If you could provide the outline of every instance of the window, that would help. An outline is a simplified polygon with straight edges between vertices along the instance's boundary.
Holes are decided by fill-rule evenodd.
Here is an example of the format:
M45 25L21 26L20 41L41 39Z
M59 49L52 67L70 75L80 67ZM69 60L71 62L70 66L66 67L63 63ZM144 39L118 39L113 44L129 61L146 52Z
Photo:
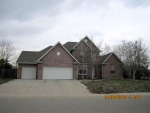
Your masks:
M96 54L94 52L91 56L92 60L95 61L96 61Z
M115 73L115 64L111 64L111 70L110 70L112 75L116 74Z
M87 65L83 64L82 64L80 65L79 65L78 69L79 67L79 75L87 75Z
M86 39L83 41L88 42L88 40Z
M57 52L57 56L61 55L60 54L60 52Z

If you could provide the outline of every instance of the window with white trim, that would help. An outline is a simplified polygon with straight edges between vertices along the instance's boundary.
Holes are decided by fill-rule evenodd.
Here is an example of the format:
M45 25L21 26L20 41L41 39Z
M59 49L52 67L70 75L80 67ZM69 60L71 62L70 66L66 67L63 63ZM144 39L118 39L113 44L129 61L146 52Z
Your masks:
M86 64L83 64L79 65L78 70L79 68L79 75L87 75L87 65Z
M110 70L112 75L115 75L115 64L111 64L111 69Z

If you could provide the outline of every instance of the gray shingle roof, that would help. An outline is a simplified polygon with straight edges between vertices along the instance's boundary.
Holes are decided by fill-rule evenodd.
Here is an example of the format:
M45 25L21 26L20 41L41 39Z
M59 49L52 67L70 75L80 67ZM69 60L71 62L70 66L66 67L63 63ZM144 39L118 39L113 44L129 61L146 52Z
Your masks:
M22 51L22 52L17 61L18 62L20 62L25 63L23 62L28 63L37 63L35 62L39 60L38 59L42 57L45 53L53 47L54 46L48 46L48 47L40 51ZM63 45L70 53L71 50L78 42L68 42Z
M63 45L70 53L71 50L78 42L67 42Z
M102 64L112 53L112 52L105 55L101 56L100 57L100 63Z
M49 49L53 47L54 46L50 46L40 51L22 51L22 52L19 57L17 61L18 62L32 63L36 63L34 62L36 61L46 53Z

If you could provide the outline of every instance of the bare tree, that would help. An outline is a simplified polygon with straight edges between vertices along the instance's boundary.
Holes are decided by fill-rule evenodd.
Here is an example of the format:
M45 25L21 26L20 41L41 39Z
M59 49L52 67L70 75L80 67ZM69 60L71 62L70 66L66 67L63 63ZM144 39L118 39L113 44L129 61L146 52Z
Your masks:
M87 55L88 57L87 53L88 55L90 51L90 47L87 46L83 39L81 39L81 43L79 44L79 48L74 48L78 50L75 50L75 55L76 55L78 60L81 64L82 68L82 78L83 80L84 72L84 71L86 67L85 68L86 64L85 64L87 61Z
M88 63L91 67L92 69L92 79L94 78L95 74L95 66L97 59L99 55L98 52L99 54L99 49L98 51L97 47L93 47L96 45L93 45L93 40L94 39L90 38L90 41L86 42L86 40L81 39L82 43L81 43L77 46L79 47L74 49L76 49L74 53L73 53L81 64L82 68L82 70L83 72L85 68L88 68L86 67ZM84 75L85 74L82 74L82 80ZM91 77L89 75L89 73L87 77Z
M105 45L101 47L102 53L101 51L101 55L104 55L109 53L112 52L111 46L109 46L109 45L105 43Z
M10 61L13 59L11 59L14 54L14 50L15 52L13 45L13 43L9 40L1 40L0 43L0 58L3 59L8 60L6 61Z
M125 65L124 64L124 68L128 73L129 77L131 77L132 75L133 79L135 79L135 75L139 67L141 66L145 67L149 65L149 61L148 48L144 46L143 41L142 39L138 39L134 41L122 41L122 43L113 47L113 51L119 56L124 63Z
M90 62L92 66L92 79L94 79L94 76L95 76L95 65L96 65L96 62L100 62L98 61L99 60L99 52L100 52L100 47L101 47L103 40L100 40L100 41L97 47L94 45L94 42L93 42L93 37L90 38L91 41L90 46L91 47L91 52L90 53L91 53L91 58L90 58ZM95 47L94 47L95 46Z
M132 64L131 67L132 65L133 75L133 79L135 79L135 75L139 67L144 66L142 67L146 67L150 64L149 63L148 48L144 46L146 45L143 44L143 40L141 39L136 40L134 41L133 50Z
M13 65L11 66L16 66L16 62L21 53L16 54L16 52L12 57L10 63Z

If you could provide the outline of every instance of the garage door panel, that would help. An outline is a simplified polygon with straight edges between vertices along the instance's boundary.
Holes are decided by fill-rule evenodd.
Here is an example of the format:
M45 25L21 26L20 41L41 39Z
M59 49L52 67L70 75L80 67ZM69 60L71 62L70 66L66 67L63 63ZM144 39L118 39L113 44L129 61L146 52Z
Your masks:
M44 67L43 70L43 79L73 79L73 73L72 68L57 67Z
M21 78L24 79L36 79L36 67L23 67L22 69L22 73Z

